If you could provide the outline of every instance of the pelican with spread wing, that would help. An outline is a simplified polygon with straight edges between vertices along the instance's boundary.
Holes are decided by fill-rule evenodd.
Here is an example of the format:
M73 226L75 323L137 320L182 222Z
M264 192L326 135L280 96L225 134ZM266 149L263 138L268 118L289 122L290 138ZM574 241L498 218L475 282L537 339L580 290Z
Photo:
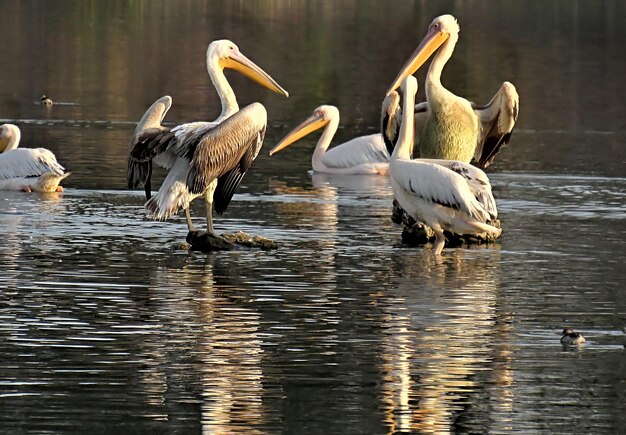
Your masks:
M0 128L0 190L13 190L29 192L60 192L64 189L58 184L70 174L57 161L55 155L49 150L42 148L18 148L21 136L21 132L17 126L12 124L2 124Z
M454 160L473 163L480 168L488 167L500 149L509 142L518 116L519 108L519 97L514 86L508 82L504 82L499 90L487 105L479 106L450 92L441 84L441 76L444 66L451 57L458 39L459 25L452 15L443 15L434 19L429 28L426 36L401 70L388 91L388 95L398 88L403 80L421 67L430 57L434 55L426 77L425 86L427 102L416 105L415 112L415 127L416 147L419 147L419 157Z
M144 116L135 132L129 159L128 184L131 189L143 184L146 188L146 208L153 219L164 220L175 214L180 208L184 208L189 232L195 231L189 211L189 204L195 198L203 196L206 203L207 232L215 237L212 216L213 206L219 215L224 212L246 172L258 154L263 141L267 122L267 110L259 103L253 103L240 110L233 90L223 73L225 68L235 69L270 90L288 97L288 93L264 71L241 53L235 44L227 40L211 42L207 50L207 69L221 101L223 111L214 122L196 122L179 125L170 130L160 125L172 99L154 103ZM153 163L168 169L168 173L156 195L151 197L148 186Z
M395 197L399 204L410 216L432 228L436 236L434 254L440 256L445 244L444 230L460 234L477 234L500 235L501 230L487 223L497 217L497 210L488 178L483 171L464 162L432 159L411 159L412 149L414 141L414 101L417 88L417 80L410 75L404 79L402 86L403 98L402 121L399 136L391 160L389 170L390 180Z

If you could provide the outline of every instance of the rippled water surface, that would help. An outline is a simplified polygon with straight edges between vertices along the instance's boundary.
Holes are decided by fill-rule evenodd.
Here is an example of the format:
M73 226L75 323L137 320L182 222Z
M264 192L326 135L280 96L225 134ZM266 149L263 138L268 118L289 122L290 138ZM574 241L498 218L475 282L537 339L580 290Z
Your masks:
M392 2L383 10L374 2L211 2L33 2L11 1L0 4L0 16L12 18L0 31L14 43L1 45L0 117L21 126L25 146L48 146L73 173L61 194L0 193L0 431L10 433L110 432L115 433L396 433L443 432L620 433L626 429L626 395L624 242L626 238L626 166L623 87L616 84L626 66L620 47L625 35L617 20L625 7L619 2L549 2L549 8L514 2ZM385 177L310 175L314 136L269 159L266 151L321 103L337 104L342 112L341 139L377 130L379 97L421 38L431 18L446 11L458 16L462 38L443 81L457 93L486 101L504 79L516 83L521 99L520 126L489 172L505 233L496 245L446 249L441 260L434 259L430 247L411 248L400 245L401 228L391 222L391 189ZM271 115L265 146L225 214L215 219L218 232L244 231L277 240L276 251L242 250L205 254L181 250L187 228L182 214L164 223L145 219L142 192L125 190L126 148L135 123L153 100L166 93L175 99L168 123L213 118L219 112L203 62L207 42L227 36L292 93L287 101L229 73L242 103L261 99ZM558 340L564 325L583 333L588 342L577 349L564 349ZM46 111L34 103L45 92L61 103ZM203 223L204 207L199 200L191 210L199 226ZM33 22L34 33L17 32Z

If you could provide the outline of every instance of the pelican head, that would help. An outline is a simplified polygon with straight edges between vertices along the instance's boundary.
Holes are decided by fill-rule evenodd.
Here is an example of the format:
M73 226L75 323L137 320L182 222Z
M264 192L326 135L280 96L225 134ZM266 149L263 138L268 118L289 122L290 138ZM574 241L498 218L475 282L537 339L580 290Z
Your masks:
M402 68L400 72L387 92L387 96L394 90L398 88L404 79L409 75L411 75L421 67L438 49L443 44L452 37L457 38L460 28L455 17L451 15L443 15L434 19L429 27L426 35L417 48Z
M21 134L20 130L16 125L12 124L4 124L0 126L0 152L8 151L14 149L18 147Z
M339 119L339 111L335 106L323 105L316 108L311 116L295 128L276 145L269 153L270 156L283 149L307 135L325 126L333 119Z
M207 50L207 65L217 65L222 69L233 69L243 74L247 77L274 92L288 97L289 93L284 89L270 76L258 66L239 51L239 48L232 41L224 39L225 40L217 40L210 43Z

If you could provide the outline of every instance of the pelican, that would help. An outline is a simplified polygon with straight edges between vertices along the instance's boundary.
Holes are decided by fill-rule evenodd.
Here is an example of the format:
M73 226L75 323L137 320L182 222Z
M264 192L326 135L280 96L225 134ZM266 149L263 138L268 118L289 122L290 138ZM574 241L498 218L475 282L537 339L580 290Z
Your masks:
M59 184L63 179L70 175L57 161L53 153L45 148L30 149L24 148L18 148L21 136L21 132L17 126L12 124L2 124L0 128L0 173L0 190L13 190L29 192L60 192L64 190Z
M440 255L445 245L444 230L462 234L488 234L500 236L501 230L486 223L497 217L497 213L489 182L485 174L480 170L462 162L421 159L411 160L412 147L414 139L414 100L417 89L417 80L410 75L404 79L402 87L404 101L402 120L399 136L391 158L389 169L390 180L395 197L399 204L410 216L432 228L436 236L434 251L435 255ZM477 178L470 182L470 170L474 177L478 174ZM482 197L480 202L476 196Z
M220 214L225 210L246 172L256 157L263 141L267 120L265 108L259 103L253 103L240 111L234 92L223 73L225 68L233 69L273 91L288 97L288 93L264 71L241 53L236 45L228 40L217 40L209 45L206 55L208 73L221 101L222 112L214 122L195 122L180 125L170 130L160 125L169 105L165 105L151 113L150 108L146 114L150 120L147 124L153 128L135 130L136 142L131 145L128 175L128 184L131 189L149 182L152 161L169 170L156 196L150 197L148 189L146 207L151 217L158 220L164 220L177 213L179 208L184 208L189 232L195 232L189 211L189 202L200 196L204 196L206 204L207 233L216 237L213 226L212 217L213 201L216 194L215 211Z
M404 78L412 74L425 63L428 58L435 53L426 77L425 88L427 101L418 105L415 115L416 142L419 146L420 157L454 160L473 163L480 168L487 168L500 148L508 143L517 119L519 108L519 97L514 86L508 82L504 82L499 90L486 106L478 106L444 88L441 82L441 74L445 65L450 58L458 41L459 27L455 18L450 15L443 15L433 20L424 39L403 67L388 91L388 95L399 86Z
M296 127L275 146L270 152L270 156L274 154L307 135L323 127L324 131L320 137L313 153L311 162L314 172L332 174L372 174L387 175L390 156L393 150L392 141L385 138L394 137L398 127L399 95L394 92L383 100L381 115L381 131L386 133L379 133L358 137L329 149L330 144L338 128L340 115L338 109L331 105L323 105L316 108L311 116Z

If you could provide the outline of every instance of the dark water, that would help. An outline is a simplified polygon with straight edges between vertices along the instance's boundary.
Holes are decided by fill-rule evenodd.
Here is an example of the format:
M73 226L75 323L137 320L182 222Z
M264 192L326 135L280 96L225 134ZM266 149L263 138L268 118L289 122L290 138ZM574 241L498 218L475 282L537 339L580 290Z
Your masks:
M0 117L21 126L25 146L48 146L73 173L63 194L0 193L0 429L4 432L358 433L443 432L620 433L626 428L625 287L626 185L623 72L626 67L622 2L354 1L318 2L84 1L2 1ZM343 111L339 140L376 131L381 96L436 15L454 13L462 27L460 41L443 81L453 92L486 102L505 79L517 85L521 100L520 127L489 173L506 233L495 246L445 250L443 261L435 261L429 248L402 248L399 227L390 222L391 190L384 177L309 175L314 137L274 157L261 154L224 216L215 218L218 232L242 230L278 240L276 251L241 250L207 255L172 249L187 233L182 214L162 224L144 218L141 193L124 190L127 144L134 125L150 102L167 93L175 100L167 122L213 119L220 112L204 66L204 53L210 40L227 36L292 93L288 101L230 73L240 104L262 100L270 115L265 151L321 103L335 104ZM588 337L581 350L562 349L558 333L567 324ZM47 110L34 104L44 92L60 103ZM200 202L191 210L200 225L204 211Z

